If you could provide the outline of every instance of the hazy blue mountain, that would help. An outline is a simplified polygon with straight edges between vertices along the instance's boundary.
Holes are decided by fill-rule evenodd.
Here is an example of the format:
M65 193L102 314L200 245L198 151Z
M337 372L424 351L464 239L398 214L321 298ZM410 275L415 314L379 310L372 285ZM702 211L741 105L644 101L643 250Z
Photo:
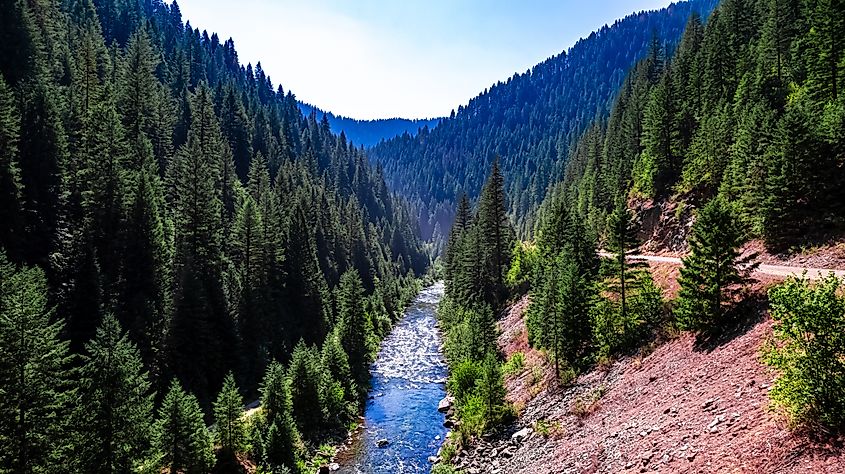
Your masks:
M373 146L384 140L388 140L407 133L414 137L421 127L434 128L442 118L424 119L410 119L396 118L369 120L360 120L336 115L306 103L299 102L300 111L307 116L316 111L318 120L325 114L327 118L332 132L338 134L344 132L347 138L356 145L362 145L368 148Z

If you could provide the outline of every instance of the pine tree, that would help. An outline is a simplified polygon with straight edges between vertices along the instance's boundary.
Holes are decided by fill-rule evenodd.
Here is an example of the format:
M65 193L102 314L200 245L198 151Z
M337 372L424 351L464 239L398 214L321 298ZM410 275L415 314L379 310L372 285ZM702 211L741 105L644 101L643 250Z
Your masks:
M639 275L646 270L647 264L642 261L629 260L628 253L638 248L637 228L632 216L624 201L620 200L608 219L607 227L608 231L608 247L614 254L614 268L611 282L608 286L608 290L617 295L619 303L619 318L622 324L622 334L628 334L629 326L634 318L630 313L629 298L638 292L637 284Z
M752 254L742 257L739 249L745 238L745 233L735 217L735 211L732 205L719 198L715 198L700 209L689 238L690 254L684 258L679 281L681 288L677 299L676 314L679 324L683 329L701 332L712 332L717 330L725 314L725 309L734 302L734 297L748 281L748 275L757 265L752 263L756 255Z
M322 340L328 328L328 322L324 311L325 283L318 267L313 240L305 213L301 206L296 206L288 226L287 233L284 268L286 276L285 285L290 320L287 326L289 347L295 344L299 337L310 343L316 343Z
M343 348L349 358L349 365L355 380L359 387L365 387L369 378L370 349L369 342L373 332L370 319L365 312L361 281L355 270L350 270L342 275L337 297L339 318L338 327L338 334Z
M120 318L141 351L143 360L151 370L154 380L159 378L161 371L160 352L164 341L167 319L170 314L172 276L170 272L171 250L168 244L167 226L161 182L156 172L157 166L152 156L148 154L131 184L130 199L123 241L125 246L123 250L125 269L122 286Z
M233 325L226 310L226 298L223 291L223 224L221 220L223 214L221 164L226 158L226 147L221 137L208 86L201 85L192 99L192 119L188 142L177 151L170 178L173 190L175 239L174 311L169 330L170 367L185 380L204 402L209 402L213 388L222 382L222 374L233 359L229 354L235 344Z
M321 426L323 415L323 406L320 394L321 372L319 355L315 349L307 346L301 340L294 349L291 358L288 374L291 396L292 411L299 431L309 439L313 438Z
M261 455L262 463L270 469L274 470L281 466L292 469L296 466L298 447L301 441L293 416L293 408L291 398L290 386L283 367L280 363L274 361L268 367L261 386L262 428L262 438Z
M26 217L25 224L27 230L24 242L24 257L27 262L41 265L45 270L49 268L49 256L55 251L57 231L59 226L60 194L62 171L66 166L67 156L67 142L58 107L55 98L45 85L39 84L25 90L22 94L20 134L19 148L23 203Z
M0 248L5 249L7 254L12 261L17 262L21 261L24 235L24 227L21 189L22 185L18 161L19 157L18 143L20 130L20 118L12 92L0 74L0 222L4 223L0 232Z
M73 394L70 389L68 369L70 361L67 342L60 340L63 323L54 319L47 305L47 282L43 271L36 267L14 267L0 251L0 385L4 394L0 399L0 440L0 463L14 473L54 472L61 469L64 453L62 440L67 438L67 415Z
M506 394L505 388L503 382L500 364L494 351L489 351L486 356L482 364L481 377L478 383L481 399L483 400L486 425L490 427L499 421L501 410L505 402L504 398Z
M327 337L323 344L321 355L322 364L333 380L339 382L344 392L344 400L357 406L359 400L357 387L355 386L350 365L348 356L343 348L339 332L336 330Z
M444 262L444 278L447 291L453 287L454 280L461 252L461 245L464 232L468 230L471 225L472 216L469 202L467 197L464 193L460 198L454 221L452 225L443 258Z
M266 292L270 290L267 281L267 266L264 253L266 249L263 239L263 218L251 196L246 195L243 199L234 222L233 236L234 263L237 269L241 292L238 305L239 327L241 339L245 352L246 372L250 381L257 380L263 372L269 350L269 318Z
M483 301L495 307L502 303L505 293L504 277L510 265L510 250L513 246L514 232L507 215L504 190L504 179L501 173L496 159L493 164L491 174L480 196L477 223L480 233L481 247L483 253L480 257L485 265L484 271L489 282L489 287L483 287Z
M246 428L243 416L243 399L239 392L231 371L224 379L223 385L214 404L214 415L216 426L216 440L227 456L234 456L243 452L246 441Z
M174 379L159 409L155 440L156 448L160 456L161 467L167 468L170 473L183 472L190 474L204 474L210 470L214 462L213 443L212 437L205 425L203 419L203 414L196 397L184 391L180 383Z
M79 374L78 402L73 420L78 433L75 451L81 472L100 473L120 473L133 471L144 458L149 447L153 414L153 394L138 350L113 316L106 315L97 331L96 337L85 346L86 353Z

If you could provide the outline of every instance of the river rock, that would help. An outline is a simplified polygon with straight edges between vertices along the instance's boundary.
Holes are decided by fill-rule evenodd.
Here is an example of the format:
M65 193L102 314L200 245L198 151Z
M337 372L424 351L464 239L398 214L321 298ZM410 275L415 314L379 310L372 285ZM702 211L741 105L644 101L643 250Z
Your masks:
M337 471L340 469L340 465L337 463L332 463L330 464L329 465L329 470L333 472L336 471Z
M440 401L438 405L438 410L440 413L444 413L448 412L454 403L454 398L450 396L447 396Z
M384 448L388 446L389 445L389 441L387 439L383 438L381 439L379 439L376 443L377 447L382 448Z
M511 440L516 443L520 443L526 439L533 431L530 427L526 427L516 432L511 436Z

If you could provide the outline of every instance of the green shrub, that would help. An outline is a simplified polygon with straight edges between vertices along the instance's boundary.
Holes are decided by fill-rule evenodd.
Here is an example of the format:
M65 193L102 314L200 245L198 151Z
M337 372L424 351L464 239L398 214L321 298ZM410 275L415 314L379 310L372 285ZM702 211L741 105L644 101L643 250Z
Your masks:
M486 425L485 420L486 409L483 397L479 394L471 394L460 407L458 412L461 422L459 430L464 440L468 440L475 436L480 436L484 431Z
M452 369L447 384L447 389L455 398L458 404L462 404L472 393L475 389L477 381L481 378L481 366L473 361L466 360L456 364Z
M454 458L457 453L457 450L454 442L446 440L442 446L440 452L440 456L441 460L445 463L449 463Z
M770 291L771 315L775 322L773 330L774 338L764 348L764 362L781 372L769 394L774 405L784 410L793 426L817 423L840 429L845 421L845 299L837 293L843 283L832 275L813 287L807 280L793 278Z
M431 470L431 474L459 474L460 472L453 467L447 464L438 464L433 466Z
M504 365L502 370L505 375L513 375L521 372L524 368L525 364L525 360L524 353L520 352L514 352L510 357Z

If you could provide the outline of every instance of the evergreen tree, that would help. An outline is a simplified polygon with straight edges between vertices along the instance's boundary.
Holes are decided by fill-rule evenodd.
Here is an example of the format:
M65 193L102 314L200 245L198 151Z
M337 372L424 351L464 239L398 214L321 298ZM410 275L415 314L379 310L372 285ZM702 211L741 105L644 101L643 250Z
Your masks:
M85 346L86 353L79 374L80 378L74 424L79 434L74 448L81 472L100 473L119 473L134 471L147 454L151 432L153 413L153 397L138 349L129 339L113 316L106 315L97 331L96 337Z
M47 282L43 271L36 267L14 267L0 251L0 386L4 395L0 398L0 440L0 463L12 473L56 472L66 460L62 440L66 439L68 407L73 395L69 385L68 366L69 362L68 343L60 339L63 323L54 319L47 305Z
M212 437L205 425L202 411L196 398L191 394L185 392L179 382L174 379L167 394L161 404L156 429L155 445L160 457L160 465L171 473L182 472L189 474L200 474L208 472L214 463L213 442Z
M365 312L362 287L360 278L355 270L349 270L342 276L338 292L338 312L339 316L338 333L343 348L349 359L349 365L355 380L359 387L365 387L369 378L370 347L369 342L373 332L370 319Z
M225 162L226 148L221 137L208 86L202 85L195 94L191 104L192 120L187 143L177 152L170 177L173 190L175 239L174 312L168 333L170 366L203 401L209 403L213 388L222 382L222 374L233 359L229 354L235 343L233 326L226 309L226 300L223 290L223 224L221 220L223 208L221 163Z
M318 268L313 241L304 210L298 205L288 226L284 266L287 277L285 284L287 299L290 303L288 313L290 317L288 340L290 346L296 343L295 337L299 337L310 343L315 343L322 339L327 330L328 322L324 312L324 282Z
M487 426L491 426L498 422L501 415L501 411L505 403L504 400L506 393L502 378L501 367L496 355L494 351L489 351L482 364L481 377L478 383L480 391L480 395L483 401L486 421Z
M468 230L471 225L472 216L469 202L467 197L464 193L460 198L454 222L453 222L443 257L444 265L444 277L446 288L451 289L457 270L458 263L461 253L461 245L464 232Z
M331 377L332 380L340 383L344 393L344 400L347 402L357 406L359 399L358 395L359 393L354 381L348 357L342 345L339 332L335 331L326 338L321 351L321 358L323 366Z
M263 421L261 454L263 463L271 470L283 466L293 469L296 464L298 448L300 442L299 435L294 419L290 388L283 366L277 362L272 362L268 367L261 388L261 404Z
M18 161L19 155L18 145L20 129L20 116L15 105L11 89L0 74L0 222L4 223L0 233L0 248L4 248L12 261L19 262L22 258L24 231L23 210L21 189L22 185Z
M307 346L301 340L294 349L291 358L288 374L290 387L292 411L299 431L308 438L312 440L320 428L323 417L323 401L320 395L321 371L319 355L315 349Z
M736 219L734 207L720 198L714 198L700 210L689 237L690 253L684 258L679 281L681 288L677 299L676 314L680 326L685 329L702 332L712 332L716 330L725 313L725 307L734 303L734 297L748 281L748 275L757 265L752 263L756 255L741 256L739 249L745 238L744 231Z
M514 232L507 215L504 190L504 179L500 171L497 158L493 164L491 174L480 197L477 223L483 252L479 257L484 263L484 270L489 280L489 287L482 287L483 301L495 307L502 303L505 293L504 277L510 265L510 250L513 246Z
M638 248L637 227L625 202L620 200L616 207L608 218L608 247L614 254L611 280L607 287L610 292L618 296L619 316L623 334L628 334L637 315L632 315L630 309L630 298L639 291L638 285L642 273L647 272L647 265L644 261L629 260L628 253Z
M150 369L154 378L158 379L161 373L161 350L164 341L167 319L170 314L172 276L170 272L171 249L168 243L167 227L169 223L164 215L164 204L161 182L157 174L155 161L148 155L134 177L130 192L131 200L128 206L127 219L123 240L125 244L123 251L126 270L123 277L122 286L120 318L141 351L142 358Z
M223 385L214 404L214 415L216 427L216 441L227 456L234 456L243 452L246 441L246 427L243 418L243 399L239 392L231 371L224 379Z

